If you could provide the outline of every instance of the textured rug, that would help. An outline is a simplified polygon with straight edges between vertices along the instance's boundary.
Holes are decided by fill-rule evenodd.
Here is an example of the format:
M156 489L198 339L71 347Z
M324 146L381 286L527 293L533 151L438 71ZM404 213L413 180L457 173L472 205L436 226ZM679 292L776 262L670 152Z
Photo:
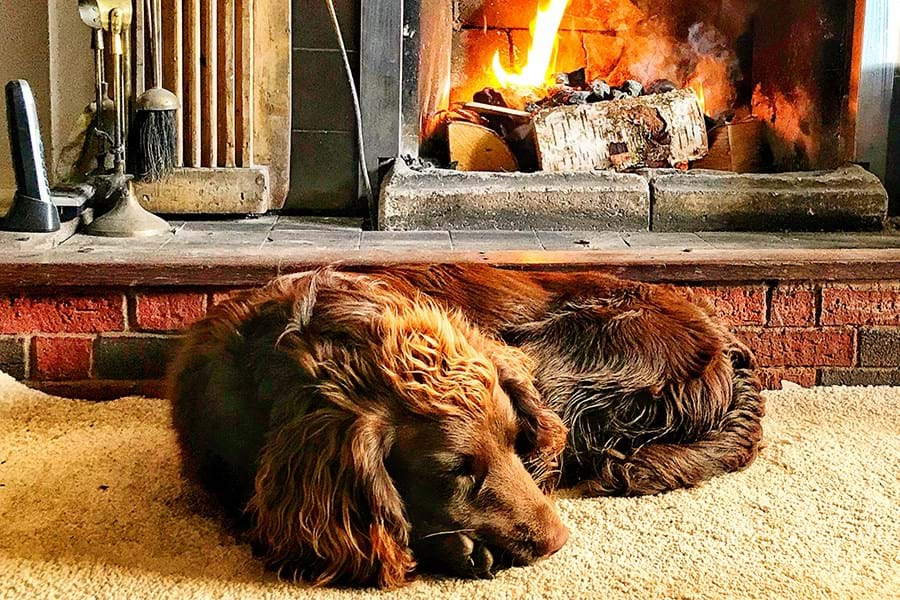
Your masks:
M506 570L490 581L418 580L404 590L379 595L401 598L753 598L900 598L900 388L824 388L812 390L794 389L768 394L767 447L758 461L745 472L721 477L699 488L649 498L559 499L559 511L573 532L569 544L560 553L532 567ZM166 402L152 399L128 398L104 404L54 398L31 390L0 373L0 598L363 598L374 591L313 590L276 580L254 561L247 546L236 543L180 477Z

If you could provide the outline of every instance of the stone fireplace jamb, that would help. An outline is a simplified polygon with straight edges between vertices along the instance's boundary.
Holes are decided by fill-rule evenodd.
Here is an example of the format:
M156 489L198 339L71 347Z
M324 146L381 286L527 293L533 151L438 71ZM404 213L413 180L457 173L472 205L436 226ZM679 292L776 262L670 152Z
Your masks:
M865 0L864 5L864 18L861 43L859 50L859 84L857 98L857 112L855 136L855 156L857 161L863 163L884 182L886 177L888 146L888 135L892 98L894 91L895 73L900 72L900 4L895 0Z

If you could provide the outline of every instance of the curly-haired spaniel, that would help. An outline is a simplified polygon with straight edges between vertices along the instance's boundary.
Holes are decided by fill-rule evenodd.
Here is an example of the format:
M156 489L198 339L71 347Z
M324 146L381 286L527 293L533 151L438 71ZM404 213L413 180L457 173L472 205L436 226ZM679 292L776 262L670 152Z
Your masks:
M394 586L406 580L415 559L426 567L466 576L489 576L495 563L528 563L561 547L567 533L528 474L547 487L576 485L589 494L649 494L698 484L715 475L747 467L759 452L763 404L749 351L714 317L710 306L671 287L624 281L599 273L530 273L473 265L436 265L324 271L281 278L260 291L239 294L215 309L191 330L172 379L175 421L188 464L205 485L238 512L248 503L254 536L269 563L321 584L337 581Z
M339 583L394 587L406 582L417 561L430 569L463 576L489 576L496 562L526 564L560 549L569 535L532 475L548 474L563 448L566 432L558 416L543 406L532 382L531 361L521 352L482 335L457 312L443 310L416 293L400 293L380 278L325 270L280 278L261 290L237 294L211 310L208 316L189 330L171 379L174 421L188 472L237 514L247 509L252 539L270 568L320 584Z

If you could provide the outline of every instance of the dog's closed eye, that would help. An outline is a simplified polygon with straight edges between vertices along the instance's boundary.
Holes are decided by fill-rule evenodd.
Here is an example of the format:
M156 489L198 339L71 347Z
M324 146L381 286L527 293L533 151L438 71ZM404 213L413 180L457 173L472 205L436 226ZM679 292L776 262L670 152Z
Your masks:
M459 455L453 463L450 469L450 474L456 477L475 477L475 457L471 455Z
M450 477L457 480L468 494L475 495L481 488L485 478L484 468L479 471L478 461L474 455L457 455L449 466L447 473Z

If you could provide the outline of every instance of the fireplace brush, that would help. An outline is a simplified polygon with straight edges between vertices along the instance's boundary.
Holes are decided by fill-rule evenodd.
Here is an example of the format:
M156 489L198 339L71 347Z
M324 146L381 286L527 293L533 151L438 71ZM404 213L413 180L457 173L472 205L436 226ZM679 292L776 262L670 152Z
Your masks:
M176 159L176 112L178 108L178 100L174 93L162 88L162 69L161 0L144 0L148 34L150 38L150 50L153 78L153 87L141 94L136 103L136 113L132 131L129 151L132 170L138 179L146 181L157 181L171 174L174 168Z

